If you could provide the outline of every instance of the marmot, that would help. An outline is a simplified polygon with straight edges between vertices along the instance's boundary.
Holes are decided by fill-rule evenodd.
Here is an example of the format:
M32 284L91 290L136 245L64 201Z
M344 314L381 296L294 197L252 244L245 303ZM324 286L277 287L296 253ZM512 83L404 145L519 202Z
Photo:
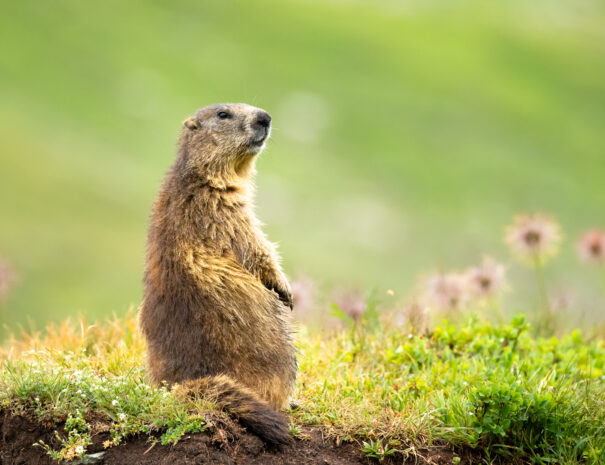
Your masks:
M269 443L284 444L290 441L287 418L279 410L285 407L294 387L297 368L296 352L292 343L289 313L292 306L292 295L288 281L281 269L275 246L266 239L254 214L252 204L254 164L270 133L271 117L266 111L244 104L218 104L202 108L184 122L178 145L178 154L153 207L148 235L143 299L139 318L140 326L147 342L147 360L149 375L154 383L179 384L187 392L209 395L248 428Z

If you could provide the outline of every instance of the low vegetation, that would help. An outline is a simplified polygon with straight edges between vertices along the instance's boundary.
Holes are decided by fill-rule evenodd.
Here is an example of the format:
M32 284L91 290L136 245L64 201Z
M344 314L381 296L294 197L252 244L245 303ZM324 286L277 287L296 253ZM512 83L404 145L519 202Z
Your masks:
M310 335L303 326L299 332L300 370L297 398L300 407L290 412L292 434L304 441L304 425L317 426L336 441L356 441L367 456L380 460L388 456L414 456L419 447L428 447L436 440L446 440L457 450L476 449L488 464L501 459L508 463L599 463L605 459L605 343L600 340L587 341L578 330L560 338L535 338L523 315L516 315L508 324L494 325L477 316L463 317L458 324L444 322L421 334L378 311L370 300L362 317L353 320L335 306L334 313L343 323L330 334ZM214 410L212 403L202 400L189 401L177 398L167 387L151 387L144 376L144 345L132 316L96 325L65 323L41 333L25 333L8 344L0 374L0 400L3 410L57 425L61 447L55 449L44 443L36 444L58 460L69 460L85 454L93 434L103 431L111 433L105 447L116 446L135 433L150 434L150 442L175 443L186 433L201 432L208 426L208 413Z

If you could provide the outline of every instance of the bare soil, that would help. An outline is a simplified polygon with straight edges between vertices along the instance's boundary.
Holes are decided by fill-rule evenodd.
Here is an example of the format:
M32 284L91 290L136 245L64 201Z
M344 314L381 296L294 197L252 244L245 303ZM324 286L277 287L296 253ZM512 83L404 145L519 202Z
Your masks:
M226 417L211 418L211 427L203 433L188 435L175 445L165 446L152 444L147 436L134 436L126 444L104 450L103 442L110 438L106 431L93 435L93 443L88 449L89 454L102 453L100 457L75 461L71 464L128 465L192 465L204 464L243 465L257 465L280 464L289 465L310 464L333 465L358 464L371 465L380 462L365 457L361 450L361 445L355 442L338 444L324 437L320 428L303 428L304 439L294 441L291 445L278 449L267 448L261 440L245 431L240 425ZM48 444L57 446L58 442L54 435L55 427L50 424L42 425L28 418L4 412L0 417L0 465L44 465L56 463L40 448L31 445L41 440ZM417 451L417 456L406 460L402 457L391 457L380 464L420 464L451 465L456 454L445 444L437 444L428 449ZM461 464L478 463L470 456L463 456Z

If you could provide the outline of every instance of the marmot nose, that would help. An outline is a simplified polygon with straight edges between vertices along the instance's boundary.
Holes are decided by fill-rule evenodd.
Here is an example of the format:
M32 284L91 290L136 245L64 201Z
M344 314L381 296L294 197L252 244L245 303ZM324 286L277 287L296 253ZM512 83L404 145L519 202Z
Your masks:
M271 121L271 117L267 112L263 111L259 111L257 114L255 124L256 124L262 127L267 128L270 126Z

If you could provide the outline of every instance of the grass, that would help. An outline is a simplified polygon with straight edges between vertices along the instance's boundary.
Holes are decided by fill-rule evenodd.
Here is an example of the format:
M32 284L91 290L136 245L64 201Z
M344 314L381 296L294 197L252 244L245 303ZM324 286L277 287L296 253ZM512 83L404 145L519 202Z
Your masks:
M116 319L102 327L81 322L78 328L66 322L56 330L49 326L47 335L42 339L39 334L27 335L19 342L14 341L4 363L2 387L2 406L13 412L34 414L40 422L65 423L66 437L58 437L63 447L56 451L43 443L39 444L55 459L66 460L83 455L94 431L91 419L110 431L111 439L105 443L106 448L118 444L132 434L161 432L159 440L162 444L176 442L183 434L204 431L205 423L202 412L212 409L212 404L198 400L180 401L165 387L154 388L147 384L142 364L143 348L141 337L134 329L134 319ZM14 350L21 353L14 359Z
M516 212L546 210L567 226L569 243L586 227L604 225L602 184L605 110L605 64L602 2L544 1L477 2L373 1L265 0L246 3L229 1L121 2L113 0L99 4L60 0L47 5L29 1L7 3L0 18L0 256L11 262L21 279L2 308L2 319L13 328L31 318L40 325L82 312L92 319L120 311L139 301L147 215L161 179L171 162L180 122L198 106L217 101L244 101L267 108L274 117L273 139L259 161L258 206L270 238L280 243L288 273L303 272L322 282L388 286L401 294L413 287L413 278L430 267L460 268L478 260L486 249L501 257L503 228ZM571 288L558 277L576 263L570 247L553 266L552 278L562 295ZM602 313L589 292L582 292L581 310ZM590 275L577 268L573 274L574 289L590 282ZM529 280L521 273L514 277L519 296Z
M586 340L578 330L559 338L535 338L523 315L518 315L507 324L493 325L474 315L455 324L444 321L429 332L417 335L370 308L361 319L328 335L308 334L303 326L299 334L300 368L296 397L301 406L290 413L292 433L301 437L304 424L323 428L325 434L338 440L355 441L368 456L379 459L392 455L414 456L419 448L441 439L459 449L470 448L478 450L486 463L502 460L506 463L601 463L605 458L605 345L602 340ZM46 333L24 334L10 343L3 354L4 362L0 375L0 401L4 410L36 416L41 421L65 424L61 450L42 444L54 458L68 459L84 454L92 433L102 425L112 433L107 448L124 441L133 433L154 433L155 440L164 443L177 441L184 433L201 431L207 426L204 414L212 411L213 405L203 400L191 401L178 398L164 387L154 388L147 384L143 367L144 344L131 316L97 325L63 323L60 327L50 327Z

